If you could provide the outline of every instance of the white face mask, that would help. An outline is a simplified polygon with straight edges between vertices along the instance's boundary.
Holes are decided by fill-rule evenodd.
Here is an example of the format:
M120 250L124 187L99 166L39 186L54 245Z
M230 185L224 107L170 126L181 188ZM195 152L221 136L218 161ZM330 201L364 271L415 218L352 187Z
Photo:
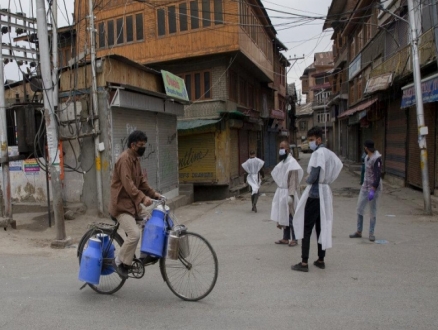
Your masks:
M282 156L286 154L286 150L284 149L279 149L279 155Z
M316 141L310 141L309 144L310 149L313 150L313 151L317 149Z

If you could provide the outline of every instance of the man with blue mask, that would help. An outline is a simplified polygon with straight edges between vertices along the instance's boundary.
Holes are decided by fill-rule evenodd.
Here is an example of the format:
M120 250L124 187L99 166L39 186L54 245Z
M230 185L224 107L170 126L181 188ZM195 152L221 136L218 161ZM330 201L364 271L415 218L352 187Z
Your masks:
M290 268L296 271L308 272L308 262L310 246L310 237L315 226L318 242L318 259L313 264L320 269L325 269L325 250L332 247L333 197L329 184L335 181L341 172L343 165L339 158L322 144L322 137L323 133L321 127L314 127L307 132L309 142L309 146L313 151L307 170L309 175L306 181L307 186L298 204L293 223L295 234L297 239L302 239L302 261Z
M285 141L280 142L279 155L279 162L270 174L278 186L276 190L272 203L271 216L271 220L277 222L277 228L283 228L283 239L275 242L277 244L287 244L290 246L297 246L297 241L293 230L292 221L298 201L300 197L299 185L303 176L303 171L301 167L291 154L289 148L289 143Z

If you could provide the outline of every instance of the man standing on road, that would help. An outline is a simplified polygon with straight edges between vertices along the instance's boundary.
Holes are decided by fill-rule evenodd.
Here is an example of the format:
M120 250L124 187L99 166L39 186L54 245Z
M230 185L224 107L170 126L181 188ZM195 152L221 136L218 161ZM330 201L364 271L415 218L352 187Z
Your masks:
M370 217L369 240L373 242L375 241L374 231L376 222L377 205L382 188L381 172L382 164L381 155L374 147L374 142L368 139L364 144L364 148L366 155L364 162L365 166L365 171L363 183L359 195L357 205L357 231L348 237L353 238L362 238L363 220L364 211L367 204L370 206Z
M148 206L152 204L151 198L160 199L162 196L149 186L141 169L139 157L143 156L146 148L147 138L144 132L136 130L131 133L128 138L128 148L119 157L115 165L111 185L111 191L110 214L117 219L121 228L125 231L127 235L115 261L116 272L123 278L128 278L128 270L132 263L137 245L141 235L141 231L135 220L141 218L141 204Z
M292 266L292 270L299 271L308 272L308 262L310 246L310 239L313 228L315 225L318 243L318 259L313 264L319 268L325 269L325 250L332 247L332 227L333 217L332 194L329 184L335 181L341 172L343 165L339 158L331 151L324 147L322 143L322 129L319 127L314 127L308 131L309 148L314 151L311 156L307 170L309 175L306 181L308 185L303 194L298 204L293 223L297 239L302 239L302 262Z
M290 153L289 144L286 140L280 143L279 156L280 161L276 166L271 173L271 175L278 187L276 190L272 203L271 216L271 220L276 221L279 228L283 228L283 239L275 242L277 244L289 244L289 246L296 246L297 242L292 224L292 220L300 197L299 186L303 175L303 171L301 167L295 159Z
M261 177L264 177L264 174L262 168L264 164L264 161L256 157L255 151L251 150L250 153L250 158L242 164L243 169L247 172L246 182L250 185L251 189L252 212L253 211L257 213L257 209L256 205L258 200L259 194L259 190L261 182Z

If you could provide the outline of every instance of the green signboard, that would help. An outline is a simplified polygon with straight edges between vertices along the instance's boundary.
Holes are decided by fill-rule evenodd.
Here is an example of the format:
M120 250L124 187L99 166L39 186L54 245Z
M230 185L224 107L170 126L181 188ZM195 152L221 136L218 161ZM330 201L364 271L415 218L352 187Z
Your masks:
M163 78L166 94L167 95L171 97L187 101L189 101L189 99L184 80L181 78L167 71L161 70L161 73Z

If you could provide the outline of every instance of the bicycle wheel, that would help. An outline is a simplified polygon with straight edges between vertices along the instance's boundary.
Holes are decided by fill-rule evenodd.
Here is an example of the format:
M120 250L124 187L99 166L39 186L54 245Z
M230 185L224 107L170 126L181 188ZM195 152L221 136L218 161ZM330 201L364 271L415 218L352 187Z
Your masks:
M189 255L184 258L181 254L177 260L165 258L160 259L160 269L164 280L172 292L181 299L189 301L197 301L207 296L212 290L216 283L218 275L218 262L216 254L209 242L201 236L195 233L187 232L188 240L188 244L190 251Z
M107 256L103 255L103 267L98 286L88 283L89 286L95 291L102 294L112 294L118 291L124 284L126 280L121 278L114 270L112 266L112 258L106 258ZM87 247L89 238L93 237L100 233L93 229L90 229L82 238L78 246L78 251L79 265L81 261L82 253ZM114 254L114 258L118 253L123 243L123 239L120 235L116 233L112 242L115 249ZM111 235L111 232L104 232L108 235Z

